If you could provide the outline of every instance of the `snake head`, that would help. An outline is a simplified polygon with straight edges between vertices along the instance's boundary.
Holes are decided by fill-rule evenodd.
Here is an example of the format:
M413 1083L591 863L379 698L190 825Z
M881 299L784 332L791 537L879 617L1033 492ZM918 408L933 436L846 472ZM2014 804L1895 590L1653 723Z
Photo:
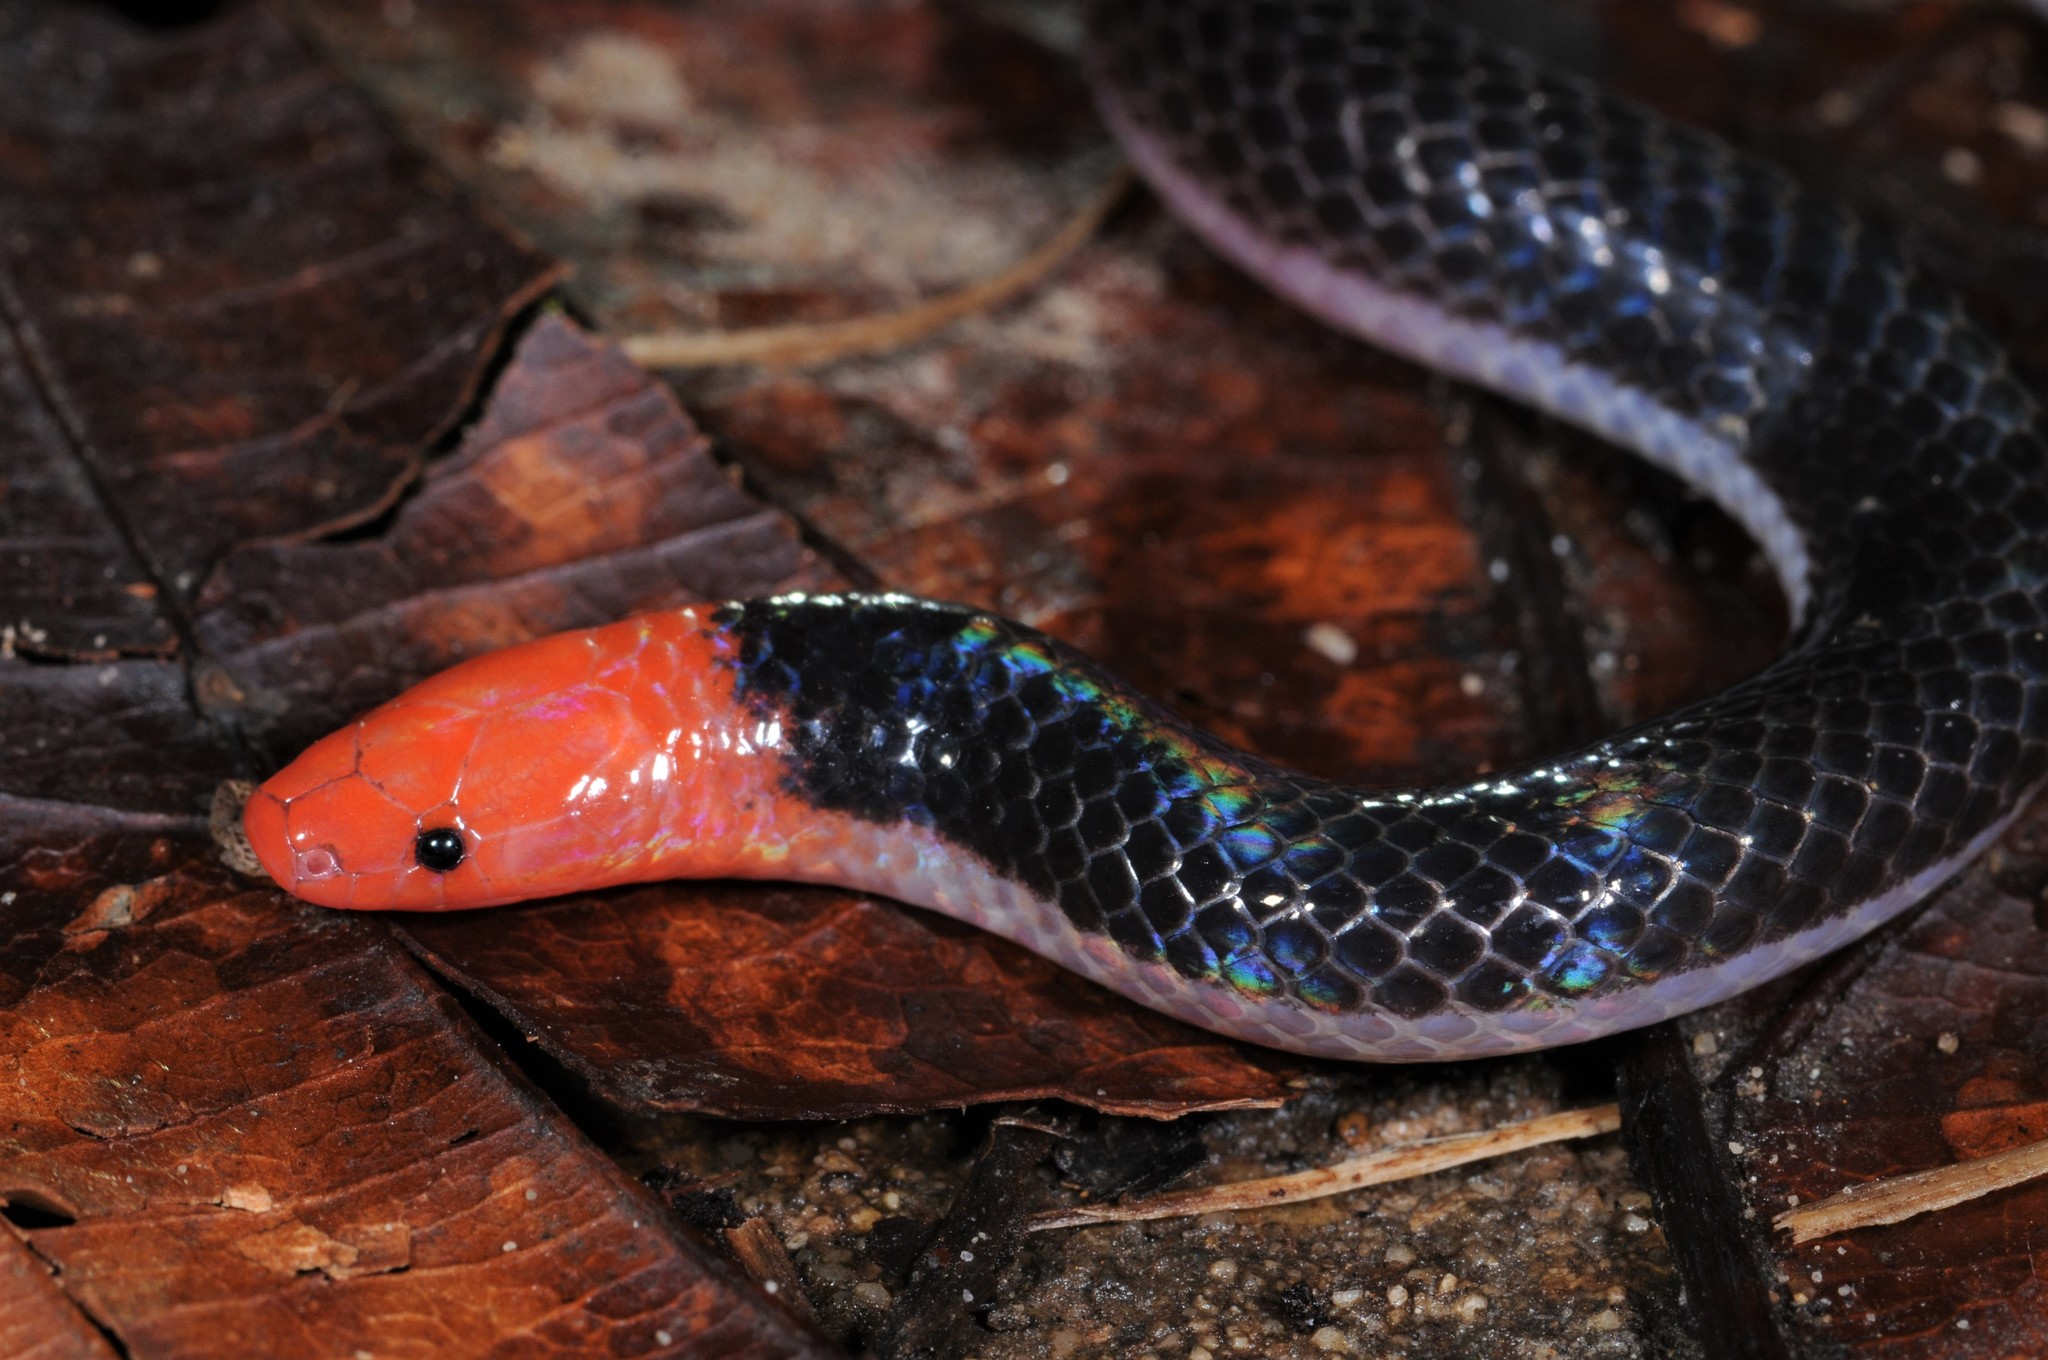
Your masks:
M252 851L276 882L298 897L327 907L430 910L486 906L715 867L734 791L705 788L702 782L733 765L699 759L728 724L729 682L722 697L712 638L686 613L546 638L495 652L443 672L313 745L256 791L244 810L244 826Z

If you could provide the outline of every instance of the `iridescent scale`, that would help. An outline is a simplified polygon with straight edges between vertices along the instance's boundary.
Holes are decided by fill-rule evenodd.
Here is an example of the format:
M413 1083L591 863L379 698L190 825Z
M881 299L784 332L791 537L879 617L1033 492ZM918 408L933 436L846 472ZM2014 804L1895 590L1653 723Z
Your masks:
M1136 996L1263 1041L1358 1058L1457 1057L1575 1039L1650 1021L1742 990L1860 934L1918 899L2008 821L2047 774L2048 501L2040 409L1995 342L1896 243L1758 162L1394 0L1336 4L1134 2L1096 6L1093 70L1107 116L1161 195L1219 249L1331 322L1600 432L1687 476L1745 522L1777 563L1802 623L1791 649L1765 672L1720 696L1573 754L1459 786L1395 793L1323 782L1275 768L1201 736L1040 633L965 609L888 597L789 598L727 608L740 697L785 724L789 786L819 806L932 837L1006 906L982 916L1043 945Z

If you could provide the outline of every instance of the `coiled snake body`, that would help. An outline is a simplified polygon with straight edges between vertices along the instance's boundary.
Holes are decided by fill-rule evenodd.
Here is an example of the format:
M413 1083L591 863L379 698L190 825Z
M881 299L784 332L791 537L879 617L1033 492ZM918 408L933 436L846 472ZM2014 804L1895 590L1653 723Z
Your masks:
M1743 522L1778 568L1798 626L1792 648L1761 674L1714 698L1566 756L1456 785L1395 793L1309 779L1216 744L1034 630L969 609L891 596L790 597L676 611L513 648L440 675L308 751L248 804L251 844L282 885L331 906L442 909L676 875L737 874L847 883L949 912L1019 940L1128 995L1211 1028L1299 1051L1377 1060L1465 1057L1565 1042L1651 1022L1731 995L1857 937L1916 901L2004 827L2048 772L2048 484L2040 409L1996 342L1887 235L1728 147L1507 51L1411 2L1105 1L1094 8L1090 69L1106 117L1147 180L1215 248L1331 324L1589 428L1682 475Z

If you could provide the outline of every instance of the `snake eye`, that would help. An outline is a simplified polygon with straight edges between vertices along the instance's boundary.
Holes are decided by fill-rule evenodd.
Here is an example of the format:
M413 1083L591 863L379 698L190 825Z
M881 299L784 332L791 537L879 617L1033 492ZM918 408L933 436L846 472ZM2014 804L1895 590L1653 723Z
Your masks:
M443 827L422 831L415 840L415 851L418 864L432 872L444 874L454 870L463 862L466 851L461 834L456 829Z

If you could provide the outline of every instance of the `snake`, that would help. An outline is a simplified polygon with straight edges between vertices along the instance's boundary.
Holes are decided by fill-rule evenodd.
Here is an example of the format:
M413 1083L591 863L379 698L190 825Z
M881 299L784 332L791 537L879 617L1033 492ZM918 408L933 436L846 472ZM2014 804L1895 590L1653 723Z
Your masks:
M310 747L249 798L243 824L255 857L290 894L328 907L393 910L472 908L678 877L775 878L877 893L983 926L1143 1004L1220 1033L1301 1053L1374 1062L1463 1059L1573 1042L1653 1023L1725 999L1845 945L1920 901L2002 832L2048 775L2048 493L2041 403L1997 340L1905 243L1759 159L1510 49L1414 0L1101 0L1089 13L1086 70L1105 121L1157 198L1218 253L1327 324L1628 448L1724 507L1776 569L1794 626L1781 656L1724 692L1565 754L1430 787L1397 790L1307 776L1213 739L1043 632L974 607L889 594L798 594L670 609L512 646L437 674Z

